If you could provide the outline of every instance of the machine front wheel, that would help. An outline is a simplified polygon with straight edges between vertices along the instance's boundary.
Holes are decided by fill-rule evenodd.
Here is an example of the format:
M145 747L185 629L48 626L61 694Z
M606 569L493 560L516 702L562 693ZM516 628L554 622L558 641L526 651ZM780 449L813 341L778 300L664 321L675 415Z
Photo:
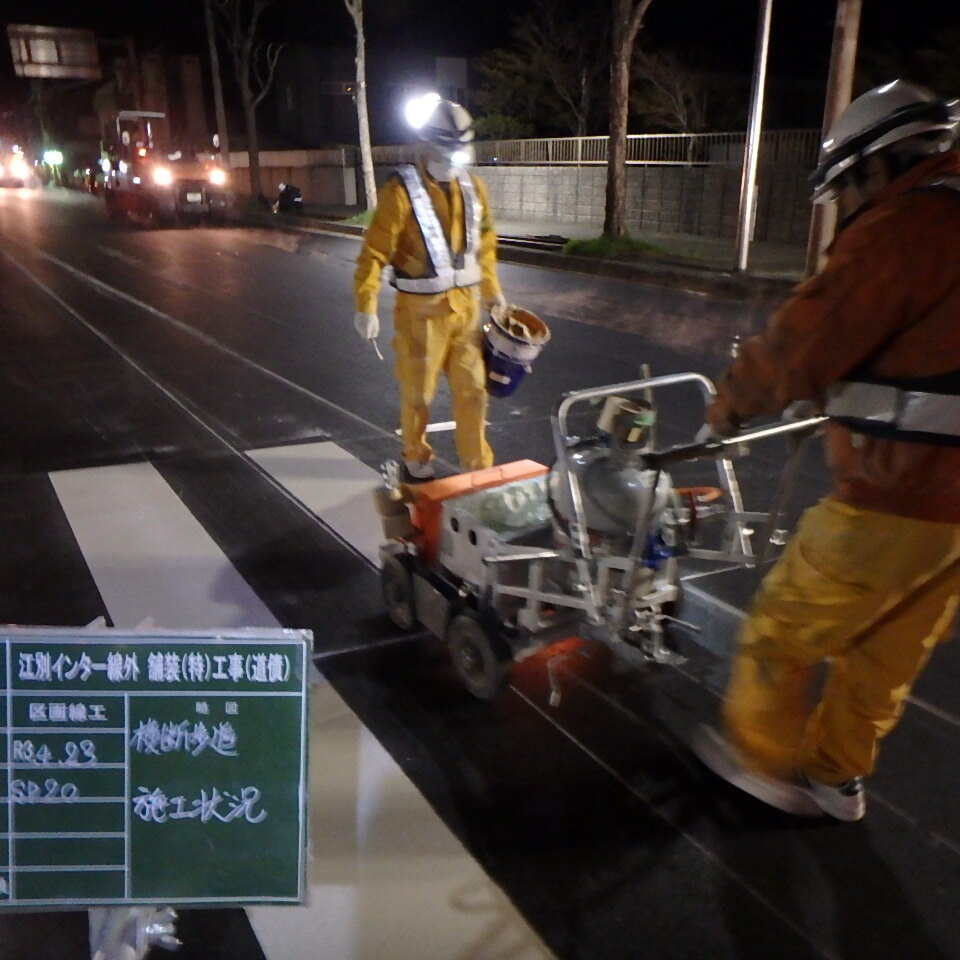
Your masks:
M450 622L446 636L455 668L460 678L471 694L482 700L491 700L500 692L509 677L511 659L506 644L474 616L470 614L460 614Z
M417 625L416 618L412 577L406 566L397 557L391 556L385 559L381 572L381 590L389 617L400 629L411 630Z

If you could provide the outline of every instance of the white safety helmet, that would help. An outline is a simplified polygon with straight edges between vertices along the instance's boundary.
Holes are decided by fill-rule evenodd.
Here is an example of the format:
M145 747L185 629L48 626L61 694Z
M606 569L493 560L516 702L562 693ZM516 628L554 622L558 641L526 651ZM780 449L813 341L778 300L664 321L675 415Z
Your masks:
M810 179L814 189L813 202L824 202L835 198L846 173L868 156L909 138L917 138L911 142L910 153L915 156L938 153L948 149L955 139L960 121L960 109L957 101L944 101L923 87L899 79L872 89L852 101L832 125L821 147L819 164Z
M471 144L475 135L473 119L468 111L458 103L444 99L434 92L416 98L408 103L406 109L407 121L434 156L457 166L465 166L472 162L473 154Z

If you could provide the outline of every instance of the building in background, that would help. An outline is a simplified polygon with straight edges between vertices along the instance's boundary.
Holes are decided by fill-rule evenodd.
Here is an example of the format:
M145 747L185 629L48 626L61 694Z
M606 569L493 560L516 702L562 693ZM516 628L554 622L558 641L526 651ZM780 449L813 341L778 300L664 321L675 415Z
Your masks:
M440 57L406 51L375 53L373 61L376 69L367 71L370 76L368 96L370 106L371 132L373 144L405 143L411 141L411 132L405 118L404 106L412 97L426 92L435 91L445 98L460 102L469 102L470 96L467 77L468 63L465 58Z
M293 44L283 50L277 65L272 93L277 134L292 146L308 149L340 144L356 144L358 140L356 108L353 97L354 87L354 63L352 53L348 48L319 48Z
M340 146L356 146L358 142L358 125L354 98L355 82L354 52L350 47L329 48L292 45L284 50L278 63L272 93L276 132L290 147L313 149ZM375 145L409 141L410 132L403 118L403 107L409 97L434 89L443 96L461 102L469 98L466 58L438 57L411 52L375 52L368 59L368 102L372 138ZM265 126L270 127L269 111L264 114Z
M117 58L113 61L110 80L98 88L93 96L93 108L97 116L100 139L109 140L113 133L113 119L118 111L137 109L165 113L166 119L155 124L157 143L186 148L210 147L212 143L212 127L207 114L207 99L204 88L201 59L195 55L170 55L152 51L137 58L137 74L131 71L128 58Z

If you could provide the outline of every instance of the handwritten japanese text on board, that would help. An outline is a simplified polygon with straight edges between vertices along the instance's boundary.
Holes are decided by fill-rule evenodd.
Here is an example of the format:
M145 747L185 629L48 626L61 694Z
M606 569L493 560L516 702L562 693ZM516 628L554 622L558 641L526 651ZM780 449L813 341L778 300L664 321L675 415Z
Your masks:
M302 898L304 836L307 633L281 630L235 631L224 635L23 629L0 630L0 707L7 761L0 777L0 907L145 903L299 902Z

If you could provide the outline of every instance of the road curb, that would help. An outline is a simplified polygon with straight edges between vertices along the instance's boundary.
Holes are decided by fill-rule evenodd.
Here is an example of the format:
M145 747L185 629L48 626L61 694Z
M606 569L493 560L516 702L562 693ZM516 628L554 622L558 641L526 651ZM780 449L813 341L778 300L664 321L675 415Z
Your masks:
M511 246L508 240L502 240L498 246L498 260L505 262L578 273L594 277L604 277L648 284L696 294L737 301L786 298L797 283L792 280L735 273L714 268L683 265L670 262L624 263ZM361 238L365 228L356 224L303 216L265 214L261 216L246 214L238 218L240 222L263 227Z

